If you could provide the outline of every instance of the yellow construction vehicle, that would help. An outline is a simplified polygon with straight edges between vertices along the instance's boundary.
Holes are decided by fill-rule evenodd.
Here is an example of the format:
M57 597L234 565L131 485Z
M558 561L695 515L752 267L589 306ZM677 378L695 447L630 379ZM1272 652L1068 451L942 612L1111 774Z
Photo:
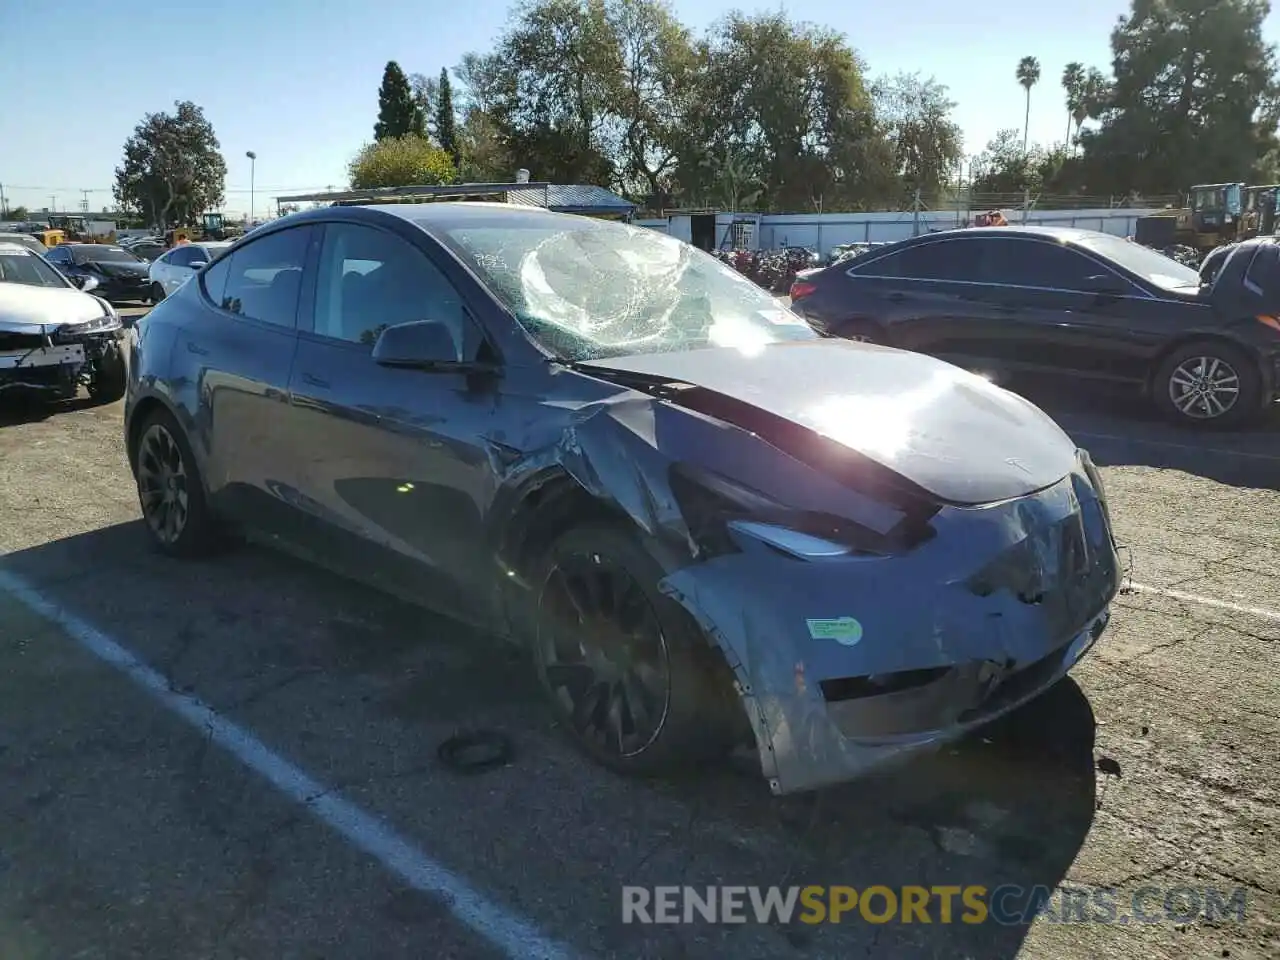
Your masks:
M89 225L88 219L82 216L58 215L49 215L49 229L62 232L64 238L58 242L91 243L102 243L107 244L114 243L116 238L114 228L103 233L95 234Z
M1240 231L1245 183L1194 184L1190 189L1188 207L1177 213L1177 242L1201 250L1212 249L1224 243L1235 242Z
M1246 186L1240 228L1237 233L1238 239L1245 239L1261 235L1265 236L1274 235L1276 231L1276 212L1277 200L1280 196L1280 184Z

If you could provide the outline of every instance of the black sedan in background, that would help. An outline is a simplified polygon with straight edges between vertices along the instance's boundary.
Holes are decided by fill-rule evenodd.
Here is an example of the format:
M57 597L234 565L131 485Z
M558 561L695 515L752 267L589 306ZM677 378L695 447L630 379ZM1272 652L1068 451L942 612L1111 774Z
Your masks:
M263 225L178 287L139 322L125 410L125 440L147 526L161 550L182 557L208 550L229 525L267 533L269 541L412 600L478 623L523 644L564 726L588 754L621 771L644 774L700 763L741 741L755 744L763 773L776 793L815 788L955 738L1030 699L1059 680L1101 636L1120 575L1100 480L1088 456L1035 405L966 371L922 354L821 338L763 289L698 249L652 230L507 204L431 203L323 208Z
M97 283L94 294L113 303L132 301L145 302L149 296L148 263L121 247L107 244L83 243L58 244L47 252L46 258L70 279L92 277Z
M1103 233L1068 228L1007 227L953 230L909 239L798 277L791 290L792 308L823 335L874 342L931 354L980 371L1063 375L1135 385L1173 420L1190 425L1237 426L1257 416L1276 396L1280 355L1280 302L1270 275L1279 269L1276 243L1240 244L1213 283L1203 284L1197 271L1143 246Z

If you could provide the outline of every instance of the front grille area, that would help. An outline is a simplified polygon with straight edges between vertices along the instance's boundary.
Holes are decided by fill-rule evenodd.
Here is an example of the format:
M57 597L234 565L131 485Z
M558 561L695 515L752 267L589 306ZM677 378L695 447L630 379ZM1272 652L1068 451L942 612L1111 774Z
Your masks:
M4 353L35 349L46 345L44 338L38 335L12 333L0 331L0 353Z

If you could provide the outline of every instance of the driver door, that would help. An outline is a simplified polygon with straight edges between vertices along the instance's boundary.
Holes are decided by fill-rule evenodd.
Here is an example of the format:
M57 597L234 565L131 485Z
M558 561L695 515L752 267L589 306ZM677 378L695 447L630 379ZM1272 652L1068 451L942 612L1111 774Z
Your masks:
M482 508L490 499L492 483L488 453L478 440L495 411L496 395L490 390L475 390L463 374L382 367L372 360L372 347L384 327L417 320L439 321L450 326L460 359L475 355L482 337L455 288L425 252L393 233L365 225L333 222L325 226L319 262L314 310L304 321L290 382L293 434L298 452L294 487L306 528L302 547L356 576L393 592L407 593L473 620L478 610L488 617L493 608L486 589L493 575L483 545Z

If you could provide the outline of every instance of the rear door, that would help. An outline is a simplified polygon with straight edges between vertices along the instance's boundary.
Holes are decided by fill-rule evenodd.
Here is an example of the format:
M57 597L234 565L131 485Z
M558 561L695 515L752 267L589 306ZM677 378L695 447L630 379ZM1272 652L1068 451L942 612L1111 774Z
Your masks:
M207 454L206 472L211 492L221 508L246 523L276 532L287 530L295 508L284 478L290 475L292 451L289 425L288 382L296 346L298 313L308 305L318 229L309 224L269 233L244 245L200 276L199 292L207 306L196 321L186 324L174 349L189 366L191 378L198 384Z
M172 250L162 258L158 279L166 295L174 293L181 284L190 277L191 271L188 265L193 258L194 252L192 247L184 245Z
M909 246L849 269L849 305L853 311L886 327L895 346L942 356L969 353L992 321L992 306L984 300L979 282L984 270L982 241L967 236L946 238Z

